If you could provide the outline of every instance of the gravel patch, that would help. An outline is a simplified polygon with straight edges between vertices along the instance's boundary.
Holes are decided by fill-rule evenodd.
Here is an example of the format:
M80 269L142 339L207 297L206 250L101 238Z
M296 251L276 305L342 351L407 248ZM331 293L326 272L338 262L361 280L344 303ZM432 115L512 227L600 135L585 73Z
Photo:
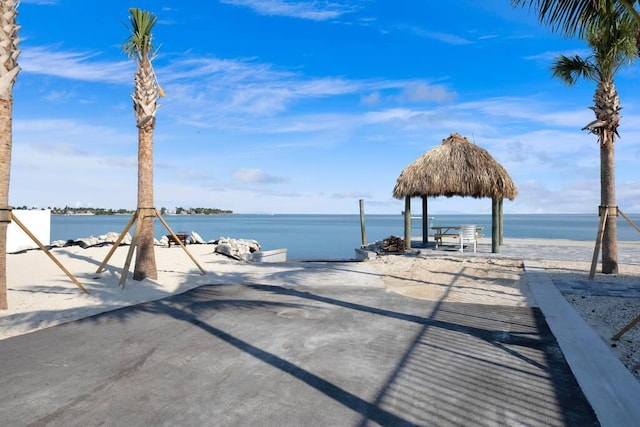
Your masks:
M619 264L619 275L606 275L597 273L593 281L588 280L590 264L585 262L551 261L544 261L543 264L552 281L566 284L571 282L575 285L573 290L562 294L566 299L612 350L635 377L640 381L640 324L637 324L621 336L618 341L611 338L640 314L640 297L635 296L640 290L640 265ZM590 283L579 291L581 281ZM616 296L619 294L626 294L632 296Z

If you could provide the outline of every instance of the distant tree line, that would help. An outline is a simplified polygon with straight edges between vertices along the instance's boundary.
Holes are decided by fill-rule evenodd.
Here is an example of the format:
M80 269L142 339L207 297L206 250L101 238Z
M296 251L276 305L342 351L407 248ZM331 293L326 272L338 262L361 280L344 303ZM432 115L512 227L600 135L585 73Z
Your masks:
M53 215L74 215L72 214L81 215L89 215L87 214L96 215L105 215L128 214L133 214L134 211L129 209L113 209L97 208L85 207L77 208L66 206L63 208L53 207L49 207ZM22 207L25 209L27 207Z
M205 207L190 208L186 209L182 207L177 207L175 210L175 214L181 214L204 215L227 214L231 214L234 212L231 210L224 210L216 208L203 208ZM161 208L161 214L165 214L169 211L165 208Z
M114 215L133 214L136 210L126 209L110 209L85 207L77 208L66 206L64 208L52 207L48 207L53 215ZM205 215L228 214L232 214L233 210L225 210L217 208L206 208L202 207L194 208L189 208L177 207L174 211L163 207L159 210L162 215L169 214L192 215ZM14 209L25 210L30 209L26 206L17 207Z

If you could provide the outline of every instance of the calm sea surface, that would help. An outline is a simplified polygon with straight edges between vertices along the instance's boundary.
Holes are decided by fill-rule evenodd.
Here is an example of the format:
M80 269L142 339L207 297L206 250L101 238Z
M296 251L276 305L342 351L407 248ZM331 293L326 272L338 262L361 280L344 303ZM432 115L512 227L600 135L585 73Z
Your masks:
M168 215L164 217L174 231L197 232L206 240L214 240L223 237L258 240L264 250L287 248L289 260L334 260L355 258L354 248L359 247L361 243L360 215L250 215L236 214L231 215ZM524 215L504 215L504 235L508 238L538 238L567 239L591 241L595 240L599 219L597 215L585 214L548 214ZM76 215L64 216L53 215L51 221L51 240L66 240L99 235L114 231L120 233L131 217L123 215L109 216ZM366 215L365 220L367 242L373 242L392 235L400 236L404 235L403 216L399 215ZM484 226L487 238L491 235L491 215L439 215L435 214L432 221L433 225L456 225L468 223ZM623 240L640 241L640 235L620 216L618 226L618 239ZM412 222L412 236L422 236L421 220L417 219ZM158 239L167 233L162 224L156 220L155 232ZM640 214L629 215L636 225L640 225Z

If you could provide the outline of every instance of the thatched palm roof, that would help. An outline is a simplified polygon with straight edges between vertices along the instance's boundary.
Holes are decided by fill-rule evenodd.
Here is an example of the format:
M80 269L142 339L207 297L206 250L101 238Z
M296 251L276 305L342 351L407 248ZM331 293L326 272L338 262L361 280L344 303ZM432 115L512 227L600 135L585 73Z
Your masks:
M479 198L491 198L496 199L505 198L512 200L517 196L518 190L506 170L484 149L472 143L457 133L453 133L448 138L444 139L441 145L430 150L404 169L398 178L392 194L396 198L427 196L431 197L444 196L448 197L457 196Z

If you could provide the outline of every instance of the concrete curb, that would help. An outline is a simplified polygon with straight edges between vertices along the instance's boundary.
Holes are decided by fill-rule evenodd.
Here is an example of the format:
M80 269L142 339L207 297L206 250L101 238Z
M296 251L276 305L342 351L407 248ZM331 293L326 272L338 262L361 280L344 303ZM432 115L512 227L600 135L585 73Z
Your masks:
M640 394L640 384L603 341L565 299L552 282L541 264L531 261L525 261L524 266L530 289L544 315L547 322L558 342L569 365L598 418L602 426L620 427L625 426L633 427L640 426L640 406L638 402Z

